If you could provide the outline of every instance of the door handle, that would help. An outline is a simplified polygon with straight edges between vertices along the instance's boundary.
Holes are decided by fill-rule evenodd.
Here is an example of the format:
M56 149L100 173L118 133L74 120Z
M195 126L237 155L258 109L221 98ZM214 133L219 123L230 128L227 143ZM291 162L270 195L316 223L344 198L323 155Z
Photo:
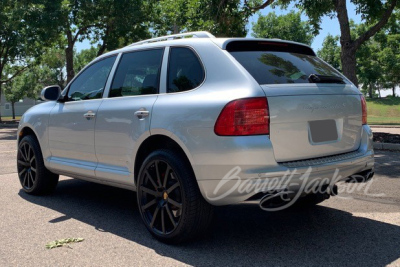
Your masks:
M136 116L140 119L147 117L148 117L150 112L146 110L139 110L135 112L134 115Z
M89 119L94 118L96 114L94 112L90 111L89 111L83 115L85 118Z

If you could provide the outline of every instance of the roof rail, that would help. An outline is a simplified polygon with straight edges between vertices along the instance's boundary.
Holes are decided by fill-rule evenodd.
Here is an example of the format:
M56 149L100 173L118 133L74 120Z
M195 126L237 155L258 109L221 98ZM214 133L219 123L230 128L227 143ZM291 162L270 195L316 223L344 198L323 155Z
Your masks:
M190 37L199 38L215 38L215 36L206 31L198 31L196 32L189 32L178 34L171 35L160 37L149 39L137 42L130 45L128 45L128 47L133 46L156 42L163 41L172 40L187 37L192 36Z

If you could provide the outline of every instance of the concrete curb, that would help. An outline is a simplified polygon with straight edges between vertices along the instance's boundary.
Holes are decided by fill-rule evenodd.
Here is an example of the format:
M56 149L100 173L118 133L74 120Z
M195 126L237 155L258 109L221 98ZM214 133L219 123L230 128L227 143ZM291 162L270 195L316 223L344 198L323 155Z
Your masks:
M373 143L374 149L379 150L385 150L400 151L400 144L386 143L381 143L375 142Z

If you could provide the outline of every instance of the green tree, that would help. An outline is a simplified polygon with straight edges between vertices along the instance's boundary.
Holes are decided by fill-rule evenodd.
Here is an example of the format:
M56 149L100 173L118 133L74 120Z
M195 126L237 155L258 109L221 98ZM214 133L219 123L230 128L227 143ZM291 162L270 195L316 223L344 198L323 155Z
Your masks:
M323 42L322 47L317 53L318 57L319 57L335 68L340 71L342 70L341 63L341 50L339 44L339 36L333 36L329 34L325 37L325 38Z
M395 92L396 86L400 85L400 34L394 34L392 35L387 35L388 40L387 45L380 50L378 55L382 63L383 67L381 71L383 75L383 82L385 86L392 89L392 96L395 97Z
M362 45L357 52L357 71L358 79L361 85L361 89L365 92L367 92L370 98L373 98L375 94L375 90L380 90L382 85L381 83L383 78L382 73L382 68L381 63L379 59L379 52L380 48L379 43L375 42L374 40L370 40Z
M374 1L368 0L351 1L356 5L356 12L360 14L362 18L369 26L355 38L351 34L350 22L347 7L346 0L319 0L321 1L307 0L296 1L290 0L280 0L276 2L286 8L290 3L294 3L294 6L305 12L316 34L320 29L321 18L325 16L337 17L340 28L341 60L343 73L358 87L356 54L360 47L384 27L387 23L395 7L400 5L398 0L378 0ZM273 0L268 2L274 2Z
M219 37L244 37L247 33L246 25L250 16L259 10L267 6L262 5L260 0L243 1L239 0L205 0L201 1L195 0L160 0L155 3L152 9L152 16L153 20L151 24L155 35L164 35L170 33L176 33L190 31L197 31L201 30L208 31Z
M144 3L148 2L137 0L65 0L59 1L59 21L57 26L61 33L59 42L65 47L67 83L75 76L74 63L74 49L77 42L86 39L99 44L98 56L107 50L112 50L125 43L141 39L149 35L146 23L148 18Z
M382 29L377 35L364 43L356 52L357 68L357 76L360 83L361 90L371 98L375 96L375 90L380 91L384 87L383 76L383 72L384 64L380 57L381 44L376 41L376 37L382 35L383 31ZM340 38L339 36L328 35L325 39L322 48L318 51L317 55L333 66L341 72L341 50L338 43ZM368 27L366 24L355 24L354 21L350 20L351 37L356 40Z
M253 31L252 36L258 38L277 38L281 39L294 41L311 45L314 37L313 30L310 25L306 22L301 20L301 13L293 11L285 15L277 16L275 12L271 12L265 16L260 15L256 23L252 23L252 29Z
M0 97L1 99L2 86L10 82L24 71L32 60L32 58L40 55L45 47L50 43L56 35L57 28L50 26L57 22L57 8L53 1L47 0L2 0L0 6Z
M75 53L74 61L75 71L77 73L82 69L89 63L94 59L96 58L98 51L98 49L97 48L92 46L92 47L88 49L84 49L79 52L80 53Z
M400 24L398 18L399 14L395 11L388 24L384 27L372 38L363 44L357 52L356 54L357 60L357 74L363 89L367 92L370 97L374 97L375 93L375 89L379 91L379 96L381 90L391 89L394 97L395 95L395 88L400 84ZM359 25L351 25L352 35L356 38L365 31L368 26L364 24Z
M342 72L358 87L356 53L364 43L369 40L386 25L394 9L400 6L400 1L396 0L361 0L353 1L356 7L356 12L360 14L369 27L356 38L352 36L351 32L346 0L303 0L299 1L289 0L267 0L262 2L257 0L252 1L244 0L243 5L241 1L211 0L201 1L203 5L197 4L203 8L194 8L195 12L185 12L185 3L191 7L191 2L201 2L193 0L176 0L174 3L175 7L171 8L164 12L159 13L166 16L166 24L160 24L170 26L169 31L174 28L174 32L197 29L197 27L191 27L191 25L204 25L203 29L207 29L219 36L228 36L231 34L216 34L217 31L205 27L205 22L214 22L215 25L219 25L218 21L222 18L230 18L229 14L233 14L234 19L238 13L239 20L229 20L236 23L233 24L226 23L230 29L242 29L240 21L247 21L252 14L273 4L279 5L285 8L292 4L307 15L312 26L315 34L319 33L321 20L324 16L337 17L341 34L340 39ZM161 0L159 3L168 5L173 0ZM228 1L231 5L236 4L235 8L225 8ZM236 36L242 36L235 31L229 31L229 33L234 32ZM236 13L236 9L241 12ZM213 18L211 14L215 14ZM246 32L245 28L242 32Z
M392 88L392 96L395 97L395 92L396 86L400 86L400 12L396 11L391 18L389 22L385 28L378 33L375 37L375 41L379 43L380 47L378 54L379 60L381 64L382 68L382 83L385 88Z
M42 56L37 60L40 60L39 66L37 66L36 71L40 72L40 76L41 80L43 86L47 86L55 84L59 85L62 89L66 84L66 79L65 70L66 64L65 53L62 48L55 46L46 50Z
M37 66L33 68L29 68L20 75L16 77L5 86L4 91L6 100L11 103L12 111L12 116L15 120L15 103L25 98L26 97L30 98L35 99L37 98L38 94L42 88L42 84L40 82L40 73Z

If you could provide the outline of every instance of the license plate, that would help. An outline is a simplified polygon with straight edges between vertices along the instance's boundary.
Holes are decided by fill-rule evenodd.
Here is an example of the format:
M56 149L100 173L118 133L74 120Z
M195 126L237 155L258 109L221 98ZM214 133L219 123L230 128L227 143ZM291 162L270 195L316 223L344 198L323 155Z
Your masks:
M333 141L338 140L338 135L335 120L321 120L317 121L310 121L309 124L310 131L311 135L311 139L313 143L319 143Z

